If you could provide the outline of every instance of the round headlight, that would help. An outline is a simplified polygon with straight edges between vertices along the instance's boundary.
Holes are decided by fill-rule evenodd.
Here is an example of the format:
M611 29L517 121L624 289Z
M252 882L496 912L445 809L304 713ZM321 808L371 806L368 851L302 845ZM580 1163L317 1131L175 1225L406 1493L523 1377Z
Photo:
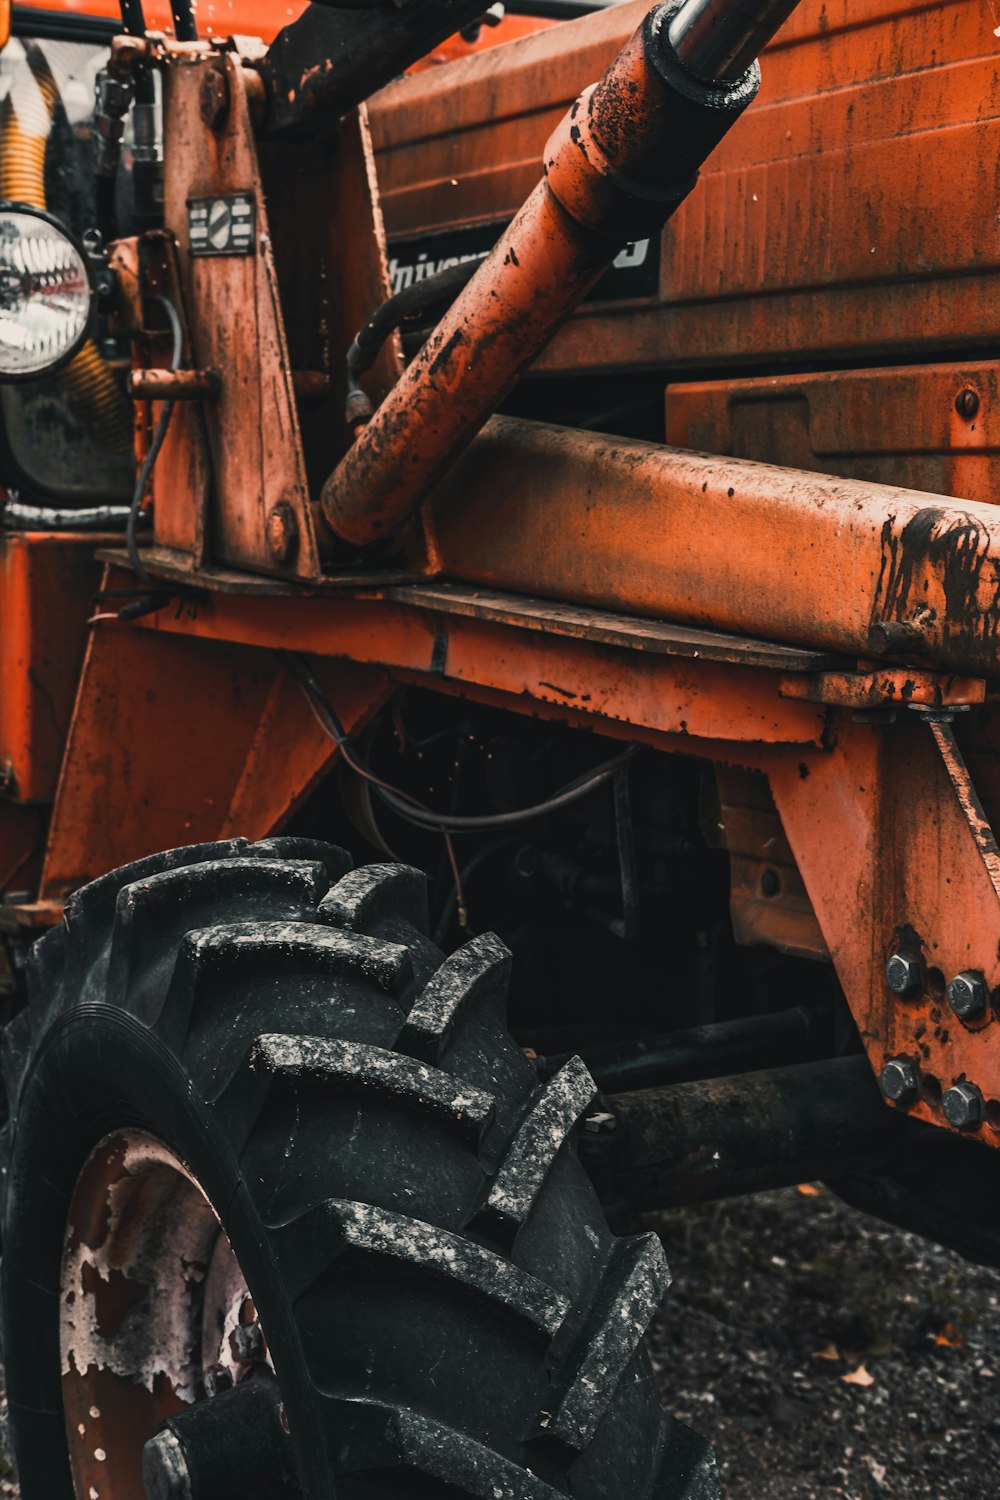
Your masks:
M0 381L28 379L50 372L69 360L82 344L90 327L95 295L93 273L86 255L68 231L46 213L25 205L0 202Z

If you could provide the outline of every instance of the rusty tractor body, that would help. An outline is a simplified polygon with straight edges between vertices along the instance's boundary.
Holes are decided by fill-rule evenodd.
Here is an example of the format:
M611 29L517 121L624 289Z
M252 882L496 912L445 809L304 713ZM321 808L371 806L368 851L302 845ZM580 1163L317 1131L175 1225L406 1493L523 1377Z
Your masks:
M588 1118L591 1176L626 1224L639 1211L823 1176L854 1203L1000 1264L995 1182L1000 1141L1000 659L1000 395L994 363L1000 258L994 179L1000 132L1000 75L991 12L977 1L621 4L481 19L482 0L295 7L287 18L246 0L234 25L227 6L94 5L16 9L0 144L0 199L65 217L71 196L52 161L71 136L100 138L93 240L101 323L59 372L2 388L7 515L0 574L0 920L12 956L11 1013L27 949L106 873L180 847L327 836L360 857L429 870L432 932L446 951L494 927L513 950L512 1030L540 1071L582 1053L604 1101ZM99 109L84 123L50 49L75 43L100 53ZM207 1478L170 1490L174 1442L194 1467L199 1445L182 1424L148 1459L148 1494L216 1495ZM566 1417L539 1473L582 1452ZM128 1461L190 1398L171 1389ZM122 1496L73 1457L75 1494ZM296 1494L328 1493L300 1455ZM523 1466L503 1494L534 1496ZM173 1143L189 1203L191 1157ZM104 1406L86 1385L66 1409Z

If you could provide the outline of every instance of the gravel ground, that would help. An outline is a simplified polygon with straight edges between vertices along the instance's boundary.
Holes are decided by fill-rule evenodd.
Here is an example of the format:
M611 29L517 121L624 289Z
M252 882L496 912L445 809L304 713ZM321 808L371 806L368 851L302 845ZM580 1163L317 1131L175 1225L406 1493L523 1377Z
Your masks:
M821 1188L811 1186L651 1218L664 1240L675 1280L671 1295L650 1336L665 1405L715 1443L727 1500L997 1500L1000 1482L1000 1272L988 1271L846 1208ZM18 1491L0 1464L0 1498L17 1500Z
M851 1210L820 1188L806 1187L658 1216L650 1222L663 1236L675 1281L664 1311L652 1330L651 1347L666 1406L715 1443L726 1500L920 1500L997 1500L1000 1483L1000 1272L985 1269Z

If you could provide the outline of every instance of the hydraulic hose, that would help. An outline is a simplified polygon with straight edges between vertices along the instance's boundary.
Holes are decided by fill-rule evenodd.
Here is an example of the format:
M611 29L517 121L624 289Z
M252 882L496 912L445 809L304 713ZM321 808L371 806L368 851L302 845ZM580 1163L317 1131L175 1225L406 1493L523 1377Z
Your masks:
M692 190L703 162L757 93L760 74L753 61L736 77L706 75L714 57L721 57L726 70L764 42L790 11L794 0L669 0L654 7L600 81L579 98L545 146L542 180L323 487L322 509L335 535L358 547L391 537L405 522L626 244L657 231ZM688 49L700 72L681 54L695 23L706 33L702 46Z
M25 58L34 86L12 87L0 108L0 199L22 203L46 211L45 161L54 115L60 100L59 89L43 51L33 43L25 45ZM56 377L74 403L79 407L98 441L115 453L125 453L132 448L132 423L128 404L94 342L88 339L67 367Z

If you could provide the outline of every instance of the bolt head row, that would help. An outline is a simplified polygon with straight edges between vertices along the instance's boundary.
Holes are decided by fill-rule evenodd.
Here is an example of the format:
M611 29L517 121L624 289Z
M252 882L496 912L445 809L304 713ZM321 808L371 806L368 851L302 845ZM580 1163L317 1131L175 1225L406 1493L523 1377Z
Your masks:
M948 1002L955 1015L967 1022L978 1020L985 1014L989 1001L989 991L982 973L972 970L959 972L947 985L946 994ZM915 998L925 991L927 980L926 969L922 957L911 952L897 951L890 955L885 966L885 977L888 988L902 999Z
M982 1125L985 1113L985 1106L982 1092L977 1085L962 1079L947 1090L942 1097L942 1110L949 1124L961 1131L976 1131ZM884 1098L904 1109L916 1102L920 1092L920 1080L917 1068L909 1058L901 1056L887 1060L882 1070L880 1083Z

